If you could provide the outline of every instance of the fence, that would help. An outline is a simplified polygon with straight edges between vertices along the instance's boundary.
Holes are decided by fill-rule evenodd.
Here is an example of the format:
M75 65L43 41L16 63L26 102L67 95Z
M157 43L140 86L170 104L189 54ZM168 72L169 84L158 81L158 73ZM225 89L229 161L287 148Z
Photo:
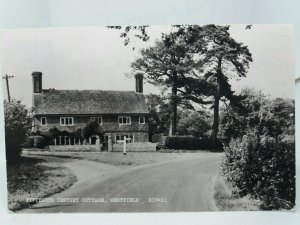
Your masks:
M84 143L84 139L78 137L64 136L59 136L55 138L54 137L52 141L52 145L58 146L73 145L84 145L88 143ZM91 145L95 145L96 143L96 136L92 136L86 141Z
M127 143L126 146L126 151L129 152L152 152L156 151L156 143L144 142L136 142L134 143ZM123 144L115 143L116 144L112 144L112 151L115 152L119 152L123 151Z

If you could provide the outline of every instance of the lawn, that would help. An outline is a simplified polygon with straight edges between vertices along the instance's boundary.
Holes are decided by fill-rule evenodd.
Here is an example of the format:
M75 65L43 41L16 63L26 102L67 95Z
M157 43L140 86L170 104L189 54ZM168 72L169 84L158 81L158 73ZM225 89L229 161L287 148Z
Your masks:
M87 153L85 152L45 152L39 151L41 152L29 152L26 154L44 155L49 156L53 156L65 158L82 159L103 163L109 164L122 167L129 167L157 163L169 161L190 159L201 158L214 157L215 155L220 153L199 152L189 153L171 153L149 152L129 152L125 155L119 152L100 152L96 153L92 152Z
M44 198L53 194L61 191L71 186L77 179L74 175L70 169L63 167L59 167L49 166L44 160L24 157L23 156L21 160L18 165L8 166L7 169L8 201L8 208L13 211L24 208L30 207L30 204L34 204L36 202L29 203L25 198Z

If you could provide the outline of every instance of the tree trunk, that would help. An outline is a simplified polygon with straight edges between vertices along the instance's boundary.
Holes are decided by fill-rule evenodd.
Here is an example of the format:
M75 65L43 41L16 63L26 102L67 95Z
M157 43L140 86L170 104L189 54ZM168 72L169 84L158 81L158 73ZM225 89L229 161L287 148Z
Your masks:
M219 128L219 98L220 100L219 96L215 96L214 109L214 118L212 128L212 139L216 141L217 139Z
M171 103L171 108L172 112L171 121L171 136L174 136L176 134L177 130L177 74L176 76L175 74L172 88Z
M218 62L216 78L216 84L217 86L216 93L214 97L214 118L212 128L212 139L215 141L217 141L219 128L219 102L221 97L220 88L220 77L222 73L222 57L219 57Z

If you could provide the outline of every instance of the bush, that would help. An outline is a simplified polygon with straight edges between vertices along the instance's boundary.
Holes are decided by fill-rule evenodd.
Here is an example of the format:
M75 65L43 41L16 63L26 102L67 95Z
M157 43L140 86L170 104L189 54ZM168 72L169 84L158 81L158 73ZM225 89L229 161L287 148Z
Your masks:
M34 148L38 148L43 149L46 145L46 139L44 137L40 136L33 136L34 143L33 146Z
M221 151L223 147L222 143L219 141L216 142L209 138L199 138L187 136L167 136L162 139L162 141L161 148L165 149L169 149L180 150L178 149L185 150L210 150Z
M233 139L225 149L226 156L222 166L223 172L231 183L238 188L237 195L242 196L249 194L263 201L263 208L266 209L282 209L280 208L291 209L295 203L295 142L292 137L282 139L281 137L275 138L264 135L258 136L257 131L250 130L241 138Z
M247 111L230 108L223 114L222 123L223 136L225 140L225 157L222 166L222 172L227 179L236 189L236 195L243 196L250 194L263 202L262 209L291 209L295 204L295 130L294 101L286 99L271 99L259 93L251 92L247 91L248 96L243 103Z
M24 148L33 148L34 146L34 139L30 136L26 138L24 144L21 146Z
M12 100L10 102L4 101L5 126L5 136L6 152L7 164L15 164L19 162L21 149L26 137L26 135L29 131L31 127L31 120L29 110L20 101Z

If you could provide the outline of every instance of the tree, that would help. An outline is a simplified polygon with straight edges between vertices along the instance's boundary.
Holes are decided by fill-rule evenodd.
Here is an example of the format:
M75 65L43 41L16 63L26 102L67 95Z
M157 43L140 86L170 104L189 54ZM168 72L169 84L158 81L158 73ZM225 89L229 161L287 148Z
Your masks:
M141 50L141 57L134 61L131 65L133 74L142 73L147 81L152 84L162 86L171 92L169 99L170 99L170 106L172 114L171 119L172 135L176 134L177 124L177 105L182 104L189 105L182 94L185 84L185 78L196 69L200 70L201 65L194 57L195 52L199 53L202 50L201 45L201 39L197 40L197 45L194 45L195 40L191 32L184 36L182 32L176 31L176 32L162 35L162 40L156 41L154 46L146 48Z
M177 105L183 103L187 104L191 101L202 104L211 104L213 100L214 119L212 127L212 135L213 139L217 139L219 123L219 110L220 100L225 98L232 104L238 104L241 98L233 93L229 82L229 78L234 77L245 77L249 68L249 64L252 60L251 54L247 46L242 43L236 42L230 35L229 30L229 26L218 26L214 25L196 26L198 25L188 26L180 25L178 26L172 26L177 29L169 34L162 34L162 41L157 41L153 47L143 49L141 52L142 57L136 60L132 65L133 71L138 73L142 73L146 75L146 80L151 83L163 85L172 90L171 91L170 103L172 112L172 134L176 134ZM210 96L214 99L209 100Z
M221 98L229 100L231 104L239 105L239 103L242 99L241 97L236 95L232 89L228 79L235 77L245 77L249 68L249 63L252 62L252 56L247 46L234 40L230 35L228 26L205 25L199 32L199 37L204 39L206 43L205 47L206 50L201 61L204 72L204 76L201 74L189 79L187 83L185 91L194 98L200 97L203 100L203 95L209 97L210 95L213 99L213 103L212 107L214 111L214 118L212 128L212 138L216 141L219 129L219 107Z
M30 131L31 125L31 121L30 112L25 105L23 105L20 101L12 99L11 102L4 101L5 126L5 134L6 152L6 156L8 164L13 164L17 162L20 158L20 154L22 146L25 140L26 136Z

